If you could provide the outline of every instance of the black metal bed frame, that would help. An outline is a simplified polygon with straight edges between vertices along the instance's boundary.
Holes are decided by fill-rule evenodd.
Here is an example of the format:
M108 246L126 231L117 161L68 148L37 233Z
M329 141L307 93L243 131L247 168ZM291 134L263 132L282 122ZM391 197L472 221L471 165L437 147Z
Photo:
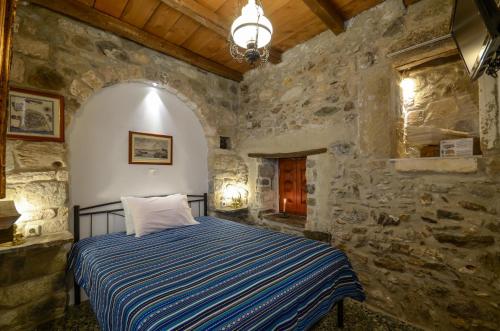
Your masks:
M80 240L80 217L90 217L90 237L92 237L93 229L93 215L106 215L106 234L109 234L109 228L110 220L109 215L114 215L124 217L124 215L118 213L124 210L121 208L114 208L107 210L94 210L106 207L121 204L121 201L113 201L115 202L110 202L82 208L78 205L73 206L74 224L74 241L75 243ZM198 213L201 217L201 205L203 202L203 215L208 217L208 196L206 192L202 195L187 195L188 199L188 203L191 208L193 203L197 203L198 207ZM344 305L343 298L334 305L337 307L337 325L340 329L344 327ZM75 305L79 305L81 302L81 298L80 287L74 279L74 287ZM156 196L169 196L167 195L153 195Z
M123 207L119 208L103 209L102 208L121 204L121 201L114 201L112 202L104 203L81 208L78 204L73 207L74 223L74 241L75 243L80 240L80 217L90 217L90 238L93 234L93 223L95 215L106 215L106 234L109 234L110 215L114 215L124 217L124 215L119 213L119 212L123 211ZM198 207L198 213L201 217L202 205L203 203L203 215L208 217L208 197L207 193L200 195L187 195L188 199L188 204L192 209L195 202ZM80 288L76 281L74 281L74 285L75 305L79 305L81 301ZM170 195L155 195L147 197L164 197Z

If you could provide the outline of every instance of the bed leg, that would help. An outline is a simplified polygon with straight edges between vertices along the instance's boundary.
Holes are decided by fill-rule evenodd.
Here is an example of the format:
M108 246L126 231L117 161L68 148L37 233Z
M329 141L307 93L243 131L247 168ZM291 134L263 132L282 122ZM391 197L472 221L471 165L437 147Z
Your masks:
M76 305L80 305L81 301L80 287L79 286L75 280L74 282L74 304Z
M343 328L344 326L344 304L343 300L340 300L337 304L337 324L339 328Z

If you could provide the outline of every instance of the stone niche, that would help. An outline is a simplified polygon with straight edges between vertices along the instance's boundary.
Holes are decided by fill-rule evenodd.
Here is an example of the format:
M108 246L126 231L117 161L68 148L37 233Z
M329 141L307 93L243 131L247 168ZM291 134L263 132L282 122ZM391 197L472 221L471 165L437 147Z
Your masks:
M458 54L436 58L400 72L400 94L401 98L397 157L439 156L439 145L441 140L471 137L478 140L480 135L479 124L479 92L478 83L470 81L465 68Z
M256 158L255 167L255 181L254 196L252 201L253 219L258 224L276 231L294 234L309 236L311 231L306 231L309 227L308 220L313 218L315 203L314 197L316 172L315 168L316 164L313 160L314 155L300 155L300 158L306 158L306 170L305 168L306 186L304 189L307 193L307 211L306 215L284 214L280 208L280 201L283 197L280 196L280 160L285 159L290 159L290 155L295 153L289 153L283 154L283 157L277 157L279 153L271 157L260 157Z

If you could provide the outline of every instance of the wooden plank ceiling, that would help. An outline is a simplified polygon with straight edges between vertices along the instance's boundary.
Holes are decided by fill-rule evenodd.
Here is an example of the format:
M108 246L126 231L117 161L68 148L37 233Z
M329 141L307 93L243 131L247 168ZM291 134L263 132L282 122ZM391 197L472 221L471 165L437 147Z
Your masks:
M238 14L237 5L245 4L247 0L35 0L31 2L61 13L95 26L109 31L190 63L206 70L237 81L242 80L242 74L252 68L245 63L239 63L230 57L227 43L228 31L231 23ZM271 62L278 63L281 58L281 53L313 37L329 28L337 34L342 32L345 21L378 4L384 0L262 0L265 14L273 24L274 30L271 54Z

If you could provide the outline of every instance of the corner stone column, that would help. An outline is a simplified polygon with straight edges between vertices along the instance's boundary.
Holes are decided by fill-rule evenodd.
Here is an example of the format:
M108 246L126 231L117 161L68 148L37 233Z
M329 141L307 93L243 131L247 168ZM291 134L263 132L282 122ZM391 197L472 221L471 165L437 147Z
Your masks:
M483 75L479 80L479 105L480 137L482 150L484 154L500 154L500 128L499 99L499 88L498 79Z

